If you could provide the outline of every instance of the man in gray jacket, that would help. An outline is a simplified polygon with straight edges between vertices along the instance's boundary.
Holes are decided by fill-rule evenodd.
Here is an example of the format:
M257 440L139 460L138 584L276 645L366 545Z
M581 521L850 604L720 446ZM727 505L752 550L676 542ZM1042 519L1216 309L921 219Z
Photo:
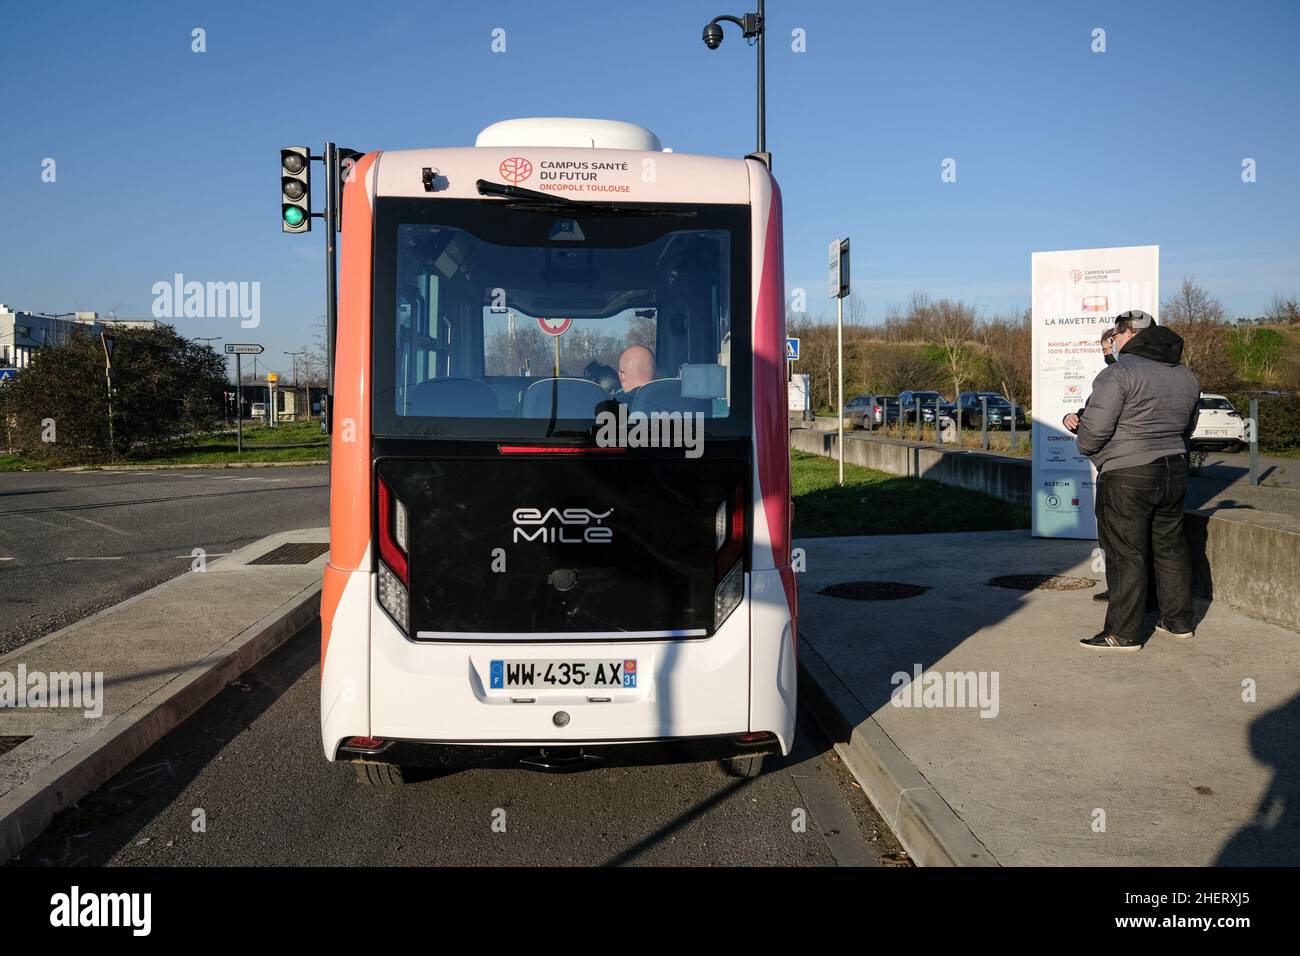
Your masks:
M1161 614L1156 630L1181 639L1193 637L1190 553L1182 530L1187 479L1187 439L1194 427L1200 387L1196 376L1180 362L1184 342L1174 331L1157 325L1148 313L1133 310L1118 316L1113 344L1118 360L1099 374L1078 425L1077 445L1105 478L1100 484L1108 541L1106 556L1109 597L1105 626L1100 633L1079 643L1093 649L1133 651L1141 649L1141 623L1147 596L1147 563L1154 562L1157 597Z

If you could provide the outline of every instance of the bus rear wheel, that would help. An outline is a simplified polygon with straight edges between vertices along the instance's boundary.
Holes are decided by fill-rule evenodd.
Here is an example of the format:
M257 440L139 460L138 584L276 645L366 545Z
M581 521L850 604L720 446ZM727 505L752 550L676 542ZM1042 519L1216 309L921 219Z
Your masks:
M406 782L405 772L403 766L387 763L359 762L353 764L358 783L363 785L386 786L400 786Z
M762 771L764 756L760 755L738 756L725 759L721 762L723 771L730 777L746 779L758 778Z

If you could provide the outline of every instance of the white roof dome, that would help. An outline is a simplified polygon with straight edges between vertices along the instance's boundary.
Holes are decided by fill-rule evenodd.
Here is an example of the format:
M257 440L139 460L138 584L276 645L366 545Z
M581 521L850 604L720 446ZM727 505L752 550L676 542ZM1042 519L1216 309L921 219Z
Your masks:
M474 145L481 147L577 147L650 151L661 151L661 142L653 132L634 124L613 120L579 118L543 117L506 120L492 124L478 134Z

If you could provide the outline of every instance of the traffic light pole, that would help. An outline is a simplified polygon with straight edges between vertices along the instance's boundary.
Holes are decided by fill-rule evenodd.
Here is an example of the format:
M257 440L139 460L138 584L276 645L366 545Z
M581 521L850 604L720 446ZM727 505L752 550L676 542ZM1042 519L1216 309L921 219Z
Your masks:
M324 160L326 171L325 237L326 251L326 311L327 333L327 389L325 401L326 431L332 435L333 428L334 360L337 329L337 273L336 240L339 221L337 210L340 188L336 144L327 141L324 148Z

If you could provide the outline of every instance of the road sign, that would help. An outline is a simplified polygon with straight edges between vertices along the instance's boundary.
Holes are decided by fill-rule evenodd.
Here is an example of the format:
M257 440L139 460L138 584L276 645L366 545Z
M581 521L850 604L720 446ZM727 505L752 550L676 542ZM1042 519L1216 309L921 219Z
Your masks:
M259 344L249 344L227 343L224 347L225 354L260 354L264 352L264 347Z
M800 339L797 337L788 337L786 340L786 357L787 361L798 361L800 354Z
M843 298L849 294L849 238L833 240L829 246L829 293L831 298Z
M540 329L547 335L558 337L568 331L572 323L572 318L551 318L539 317L537 321Z
M268 382L273 385L277 383L279 377L277 373L272 372L267 374L267 378Z

